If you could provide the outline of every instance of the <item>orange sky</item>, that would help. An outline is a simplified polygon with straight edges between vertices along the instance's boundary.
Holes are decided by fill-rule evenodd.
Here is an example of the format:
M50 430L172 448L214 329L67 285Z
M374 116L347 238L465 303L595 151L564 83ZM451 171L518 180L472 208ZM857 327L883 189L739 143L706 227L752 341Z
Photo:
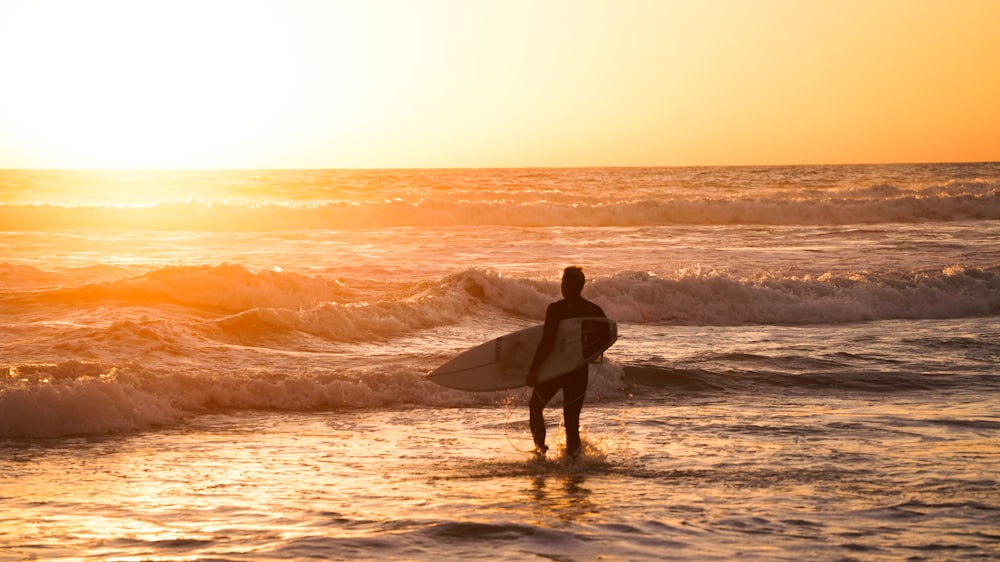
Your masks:
M1000 33L1000 2L955 0L675 1L280 0L266 1L0 0L0 168L267 168L617 166L959 161L1000 160Z

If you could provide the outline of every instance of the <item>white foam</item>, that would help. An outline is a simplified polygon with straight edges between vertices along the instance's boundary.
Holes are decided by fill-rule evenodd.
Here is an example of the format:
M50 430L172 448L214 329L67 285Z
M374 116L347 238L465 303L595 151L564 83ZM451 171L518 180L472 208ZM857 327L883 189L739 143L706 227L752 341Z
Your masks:
M762 275L750 278L741 278L714 271L683 271L670 278L633 272L596 280L587 287L592 299L602 305L608 315L621 321L647 324L836 323L884 319L950 318L993 315L1000 311L1000 268L951 268L918 272L902 271L874 274L862 272L841 275L803 276Z
M28 365L13 368L8 378L0 380L0 437L52 437L129 432L171 424L196 413L224 409L243 409L303 411L349 408L478 406L524 401L525 393L519 389L507 392L471 393L443 388L425 379L421 369L370 365L353 374L290 374L253 372L225 373L191 373L148 369L135 365L119 367L71 361L62 364ZM622 368L608 361L592 370L590 401L616 396L620 387Z
M210 322L234 339L302 333L333 341L373 342L454 324L480 316L495 316L497 311L520 318L542 321L546 305L559 297L558 282L505 276L495 271L473 268L433 281L420 281L408 287L400 285L370 301L355 299L362 293L335 279L271 271L256 273L235 265L162 268L138 277L39 293L36 298L80 303L85 300L154 306L182 304L215 316ZM584 294L602 306L609 316L620 321L645 324L833 323L900 318L948 318L991 315L1000 310L1000 266L983 268L952 266L941 270L861 272L802 276L778 272L739 276L712 270L681 270L669 276L630 271L589 281Z
M116 381L116 374L113 369L102 376L65 379L44 376L12 381L4 381L0 398L0 437L49 437L111 433L144 429L173 422L179 419L183 413L171 403L170 397L128 384L121 384ZM54 366L54 371L58 371L59 366Z

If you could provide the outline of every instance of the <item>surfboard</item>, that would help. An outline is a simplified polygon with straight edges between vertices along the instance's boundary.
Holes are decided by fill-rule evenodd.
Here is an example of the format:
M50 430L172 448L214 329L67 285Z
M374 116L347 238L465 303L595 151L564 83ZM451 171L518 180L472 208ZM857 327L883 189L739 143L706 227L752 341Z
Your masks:
M468 349L428 374L427 379L449 388L471 391L493 391L524 387L529 366L542 335L543 325L533 327L513 332ZM617 340L617 324L612 320L600 317L566 319L560 322L552 351L538 369L539 382L550 380L584 365L598 357Z

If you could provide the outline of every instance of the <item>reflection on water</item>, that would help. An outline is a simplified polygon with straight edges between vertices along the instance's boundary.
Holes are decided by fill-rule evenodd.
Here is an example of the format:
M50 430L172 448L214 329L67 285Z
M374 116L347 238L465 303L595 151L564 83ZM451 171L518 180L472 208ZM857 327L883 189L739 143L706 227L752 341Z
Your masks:
M592 501L592 492L586 485L586 475L582 472L570 472L566 474L539 474L533 477L531 493L534 511L539 521L545 521L553 517L566 522L572 521L581 522L589 516L597 515L602 511L601 507Z
M956 558L982 556L996 546L990 530L1000 525L1000 508L993 500L1000 461L996 438L1000 426L986 403L967 400L962 408L914 402L757 399L736 404L724 401L667 402L663 405L594 405L584 411L590 445L581 460L535 460L526 452L531 436L501 408L384 410L286 414L265 412L206 415L166 431L113 437L5 443L0 450L0 538L9 548L5 559L40 557L277 559L285 557L530 559L534 556L648 558L675 552L678 557L730 559L741 554L786 557L807 550L822 558L855 557L858 551L889 558L949 550Z

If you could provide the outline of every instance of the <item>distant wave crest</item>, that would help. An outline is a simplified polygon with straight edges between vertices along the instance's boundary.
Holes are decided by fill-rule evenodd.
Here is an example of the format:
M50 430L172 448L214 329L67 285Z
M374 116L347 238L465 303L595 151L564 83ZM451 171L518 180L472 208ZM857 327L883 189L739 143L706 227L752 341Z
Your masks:
M432 199L341 202L297 206L268 204L249 205L204 203L188 201L137 207L113 207L34 205L0 205L0 223L13 230L89 227L214 231L278 231L282 230L380 228L403 226L482 225L535 227L552 226L642 226L755 224L764 225L821 225L986 220L1000 220L1000 183L968 180L913 192L888 185L786 198L773 194L759 197L682 199L620 199L568 201L535 201L505 200L498 194L483 200Z

